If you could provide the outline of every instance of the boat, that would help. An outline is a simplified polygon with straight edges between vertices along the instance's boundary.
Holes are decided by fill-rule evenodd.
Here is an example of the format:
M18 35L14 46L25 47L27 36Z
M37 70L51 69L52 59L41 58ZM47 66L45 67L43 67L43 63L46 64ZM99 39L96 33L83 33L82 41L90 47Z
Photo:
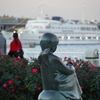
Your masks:
M28 38L33 39L34 43L35 41L35 45L39 45L40 43L41 38L44 33L49 33L47 32L55 34L59 39L59 44L57 45L93 45L100 44L100 26L99 26L97 21L91 21L83 20L85 21L77 20L66 20L61 17L57 16L53 16L52 18L49 18L47 14L45 17L39 17L33 20L28 20L26 24L24 29L20 29L17 31L20 37L21 38L26 39Z

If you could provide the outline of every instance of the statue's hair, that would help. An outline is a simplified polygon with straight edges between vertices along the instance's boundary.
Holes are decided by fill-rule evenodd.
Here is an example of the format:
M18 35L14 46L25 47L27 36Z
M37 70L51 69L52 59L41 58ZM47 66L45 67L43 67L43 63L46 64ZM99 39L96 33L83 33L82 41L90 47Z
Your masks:
M56 47L59 41L58 37L55 35L51 33L47 33L43 34L43 35L41 39L40 44L42 51L39 56L38 58L39 62L39 63L44 62L48 67L49 65L48 66L49 61L48 56L49 53L53 53L55 51L55 47Z
M40 44L40 45L42 49L43 52L45 50L43 49L51 48L57 45L59 41L57 36L51 33L47 33L43 34L43 35L41 39Z

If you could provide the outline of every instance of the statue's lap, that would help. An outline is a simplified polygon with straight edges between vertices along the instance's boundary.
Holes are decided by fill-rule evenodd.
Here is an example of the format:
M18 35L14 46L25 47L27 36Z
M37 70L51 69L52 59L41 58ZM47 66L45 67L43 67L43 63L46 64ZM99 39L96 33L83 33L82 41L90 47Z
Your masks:
M68 99L67 99L63 96L57 91L53 90L43 90L40 94L38 98L38 100L70 100Z

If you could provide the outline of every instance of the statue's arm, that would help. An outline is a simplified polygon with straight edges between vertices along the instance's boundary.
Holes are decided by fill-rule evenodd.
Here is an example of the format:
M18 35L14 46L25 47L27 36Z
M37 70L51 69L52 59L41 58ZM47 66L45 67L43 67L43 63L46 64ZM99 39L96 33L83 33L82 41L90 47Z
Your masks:
M74 70L68 68L67 65L65 65L59 58L55 58L53 59L52 60L52 64L53 68L57 69L58 71L62 73L67 75L75 73L74 72Z

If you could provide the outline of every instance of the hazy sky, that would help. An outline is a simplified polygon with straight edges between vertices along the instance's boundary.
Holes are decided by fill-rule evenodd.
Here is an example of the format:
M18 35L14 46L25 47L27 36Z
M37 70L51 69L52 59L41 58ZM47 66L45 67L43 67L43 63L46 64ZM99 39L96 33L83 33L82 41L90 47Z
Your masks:
M40 13L41 4L43 7L43 14L46 15L46 14L51 17L54 16L60 16L64 18L65 19L77 19L82 20L80 19L90 20L94 19L100 22L100 0L0 0L0 16L7 15L17 17L24 17L33 18L33 19L39 16L39 11Z

